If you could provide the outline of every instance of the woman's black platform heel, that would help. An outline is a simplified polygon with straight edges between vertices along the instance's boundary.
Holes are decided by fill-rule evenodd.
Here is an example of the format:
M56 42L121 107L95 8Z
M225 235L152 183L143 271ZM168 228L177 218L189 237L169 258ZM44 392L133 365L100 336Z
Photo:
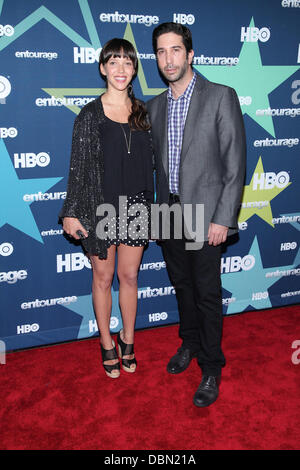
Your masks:
M118 359L117 351L115 345L114 341L112 341L112 344L113 348L109 350L104 349L101 343L100 342L101 349L103 366L105 370L107 376L111 378L118 378L120 375L120 363L118 362L115 364L105 364L106 361L115 360L113 359Z
M134 356L132 359L124 358L124 356L134 355L134 345L132 344L127 344L122 341L120 334L122 330L118 333L117 338L117 340L119 352L119 355L122 361L122 366L123 370L130 373L134 373L136 370L137 362Z

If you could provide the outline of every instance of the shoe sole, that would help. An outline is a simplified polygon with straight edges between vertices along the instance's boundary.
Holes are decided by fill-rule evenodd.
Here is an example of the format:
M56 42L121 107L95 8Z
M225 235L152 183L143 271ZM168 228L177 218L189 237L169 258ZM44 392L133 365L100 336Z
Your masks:
M116 375L110 375L110 374L106 372L106 374L109 378L114 379L121 377L120 376L120 374Z
M136 365L135 368L128 368L122 364L122 368L125 372L130 373L134 373L136 370ZM122 351L120 346L118 343L118 350L120 359L122 360Z
M204 404L201 404L197 403L195 399L193 399L193 401L194 405L200 408L204 408L209 406L213 404L217 400L218 396L212 401Z

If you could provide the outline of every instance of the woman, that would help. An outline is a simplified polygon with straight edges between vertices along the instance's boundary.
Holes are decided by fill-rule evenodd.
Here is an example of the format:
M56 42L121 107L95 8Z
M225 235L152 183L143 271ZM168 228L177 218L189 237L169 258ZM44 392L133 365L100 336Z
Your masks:
M126 196L127 209L138 202L146 208L153 196L152 152L147 115L143 103L134 97L131 83L137 72L138 61L135 50L131 43L123 39L114 38L106 43L100 54L100 71L107 83L106 92L83 108L75 120L73 133L71 159L66 201L60 215L63 219L64 231L76 239L81 238L83 246L91 261L93 275L92 292L95 312L99 330L103 365L107 375L113 379L120 376L120 365L115 345L110 334L110 318L112 302L111 287L115 269L116 250L118 255L119 300L123 322L123 328L118 334L117 341L123 369L128 372L136 372L136 361L134 353L134 330L137 306L137 278L144 247L149 240L145 234L145 223L148 228L148 213L143 212L143 218L138 211L140 224L135 224L136 230L129 232L128 227L135 218L132 214L125 219L125 230L118 213L119 196ZM105 203L112 204L116 211L115 215L108 217L98 207Z

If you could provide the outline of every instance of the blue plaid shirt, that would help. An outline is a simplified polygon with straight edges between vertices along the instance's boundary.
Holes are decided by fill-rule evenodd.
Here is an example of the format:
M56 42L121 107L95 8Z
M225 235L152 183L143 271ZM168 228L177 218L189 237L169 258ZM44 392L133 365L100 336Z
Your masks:
M172 94L171 88L169 87L167 96L168 98L168 145L169 167L169 189L171 193L179 194L179 172L180 158L182 146L183 135L186 118L192 94L196 80L196 74L194 73L191 81L183 94L175 100Z

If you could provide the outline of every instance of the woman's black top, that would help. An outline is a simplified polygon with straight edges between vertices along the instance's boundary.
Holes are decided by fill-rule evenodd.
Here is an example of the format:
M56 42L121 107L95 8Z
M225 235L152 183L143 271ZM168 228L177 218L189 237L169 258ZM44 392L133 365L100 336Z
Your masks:
M114 205L117 214L118 216L119 196L133 196L142 192L151 200L153 193L152 158L152 150L148 131L134 130L131 131L131 142L129 124L113 121L106 117L105 121L103 146L104 162L104 175L103 184L104 202ZM127 151L130 142L130 155ZM127 139L126 143L125 134Z

